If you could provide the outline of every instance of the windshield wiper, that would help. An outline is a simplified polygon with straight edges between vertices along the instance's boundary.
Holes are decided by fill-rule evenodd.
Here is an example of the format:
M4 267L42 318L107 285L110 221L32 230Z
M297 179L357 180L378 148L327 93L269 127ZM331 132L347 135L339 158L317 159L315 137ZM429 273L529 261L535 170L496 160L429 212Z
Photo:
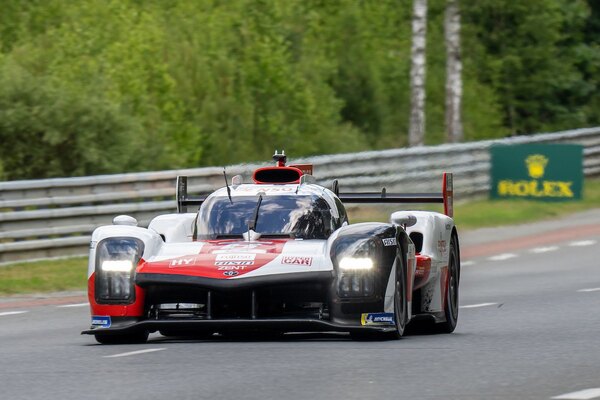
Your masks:
M232 204L233 204L231 193L231 192L228 181L226 173L225 168L223 168L223 173L225 181L227 192L228 197L231 205Z
M263 198L262 194L260 194L259 197L256 207L254 211L252 219L249 221L248 226L248 230L256 231L256 226L258 218L260 206L262 202Z

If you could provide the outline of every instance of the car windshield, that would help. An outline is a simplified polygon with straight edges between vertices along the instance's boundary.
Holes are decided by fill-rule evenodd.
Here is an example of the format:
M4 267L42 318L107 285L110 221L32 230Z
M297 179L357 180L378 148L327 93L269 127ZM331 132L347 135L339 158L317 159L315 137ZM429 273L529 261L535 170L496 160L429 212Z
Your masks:
M202 240L232 237L241 237L253 223L256 213L256 222L254 230L264 236L280 236L307 239L326 239L337 227L339 221L332 217L331 210L327 202L323 199L317 196L296 195L284 196L263 196L259 204L259 196L238 196L232 197L231 202L227 196L212 197L203 203L199 211L197 222L197 238Z

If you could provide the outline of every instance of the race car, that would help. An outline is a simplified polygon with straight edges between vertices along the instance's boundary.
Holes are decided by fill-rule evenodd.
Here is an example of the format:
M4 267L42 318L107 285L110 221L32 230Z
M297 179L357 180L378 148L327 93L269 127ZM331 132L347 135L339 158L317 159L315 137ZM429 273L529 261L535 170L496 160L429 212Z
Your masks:
M340 193L337 180L330 189L317 184L310 165L286 165L286 155L275 152L275 165L254 170L251 183L243 183L240 175L208 196L188 197L186 177L177 177L177 213L161 215L152 220L147 228L139 227L133 217L117 216L111 225L98 227L92 234L88 270L88 294L91 311L91 327L81 333L93 335L99 343L138 343L147 341L149 333L158 331L165 336L201 336L254 333L318 332L328 331L349 332L352 338L401 338L411 321L427 320L432 331L451 333L457 324L460 271L460 254L457 230L453 220L453 185L451 173L443 173L441 193L401 194L383 192L369 193ZM350 224L345 205L350 203L444 203L444 213L421 211L398 211L391 214L390 223L374 222ZM197 212L188 212L188 207L199 207Z

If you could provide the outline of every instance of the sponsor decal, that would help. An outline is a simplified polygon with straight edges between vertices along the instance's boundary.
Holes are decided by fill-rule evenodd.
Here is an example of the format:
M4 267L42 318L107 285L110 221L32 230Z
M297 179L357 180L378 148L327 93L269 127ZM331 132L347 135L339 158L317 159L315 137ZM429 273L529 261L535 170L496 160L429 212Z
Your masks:
M216 261L214 266L245 266L254 265L254 261Z
M98 241L90 241L90 246L89 248L93 250L94 249L96 248L97 242Z
M255 253L243 253L241 254L217 254L215 261L252 261L255 259L256 255Z
M396 238L394 237L390 238L384 238L382 239L384 246L395 246L397 243Z
M409 259L414 259L416 255L416 248L414 244L413 243L409 243L408 248L408 253L407 255Z
M224 240L207 241L203 242L198 254L192 254L142 263L138 271L142 273L175 273L186 276L194 276L218 279L228 279L227 275L223 276L223 272L236 271L238 277L265 266L276 259L280 260L283 256L282 251L289 239L277 239L265 241L261 240L252 242L222 239Z
M91 323L92 327L103 328L109 328L111 325L111 317L109 316L92 316Z
M394 313L362 313L361 316L361 325L395 325Z
M212 250L212 254L228 254L233 251L255 254L258 253L266 253L267 251L262 248L265 244L271 244L263 242L264 243L230 243L222 245L218 244L217 243L218 249Z
M532 154L526 158L525 162L527 166L529 177L536 179L542 178L544 175L546 166L548 163L548 158L541 154Z
M188 258L182 258L171 260L169 266L170 268L177 267L182 267L187 266L191 264L194 264L196 260L196 257L192 257Z
M583 185L583 151L581 145L563 144L529 144L525 145L496 145L491 148L492 164L492 183L491 198L523 198L549 200L565 200L580 199Z
M238 271L242 271L246 270L247 266L241 265L228 265L226 266L219 266L218 265L217 270L221 271L234 270Z
M439 253L444 254L447 252L447 242L444 240L439 240L437 244L437 246Z
M223 272L223 275L229 277L235 276L239 274L239 272L234 270L230 270Z
M282 263L285 264L294 265L298 265L311 266L312 264L312 257L306 257L288 256L284 256L282 259Z
M427 256L421 255L419 256L418 256L416 260L416 264L415 277L420 278L427 279L430 273L431 267L431 258Z
M575 196L572 187L573 182L555 181L556 182L548 181L540 182L535 180L529 181L519 181L501 180L498 185L498 190L499 196L535 197L573 198Z
M449 278L448 271L448 266L444 266L441 268L440 291L442 298L442 309L445 309L446 305L447 297L447 293L449 281L448 278Z

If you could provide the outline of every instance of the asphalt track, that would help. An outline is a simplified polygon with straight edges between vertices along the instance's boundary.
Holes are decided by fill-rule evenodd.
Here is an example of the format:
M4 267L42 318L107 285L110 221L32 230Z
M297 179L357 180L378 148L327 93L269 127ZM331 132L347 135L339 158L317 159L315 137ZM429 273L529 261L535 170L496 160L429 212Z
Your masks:
M600 209L562 220L518 227L479 230L462 235L463 261L459 324L455 333L447 335L410 335L398 341L353 342L344 334L289 334L282 339L228 340L219 337L206 341L167 340L155 333L146 345L98 346L92 337L78 335L89 323L88 308L80 294L39 299L1 299L0 304L0 399L372 399L592 399L600 397Z

